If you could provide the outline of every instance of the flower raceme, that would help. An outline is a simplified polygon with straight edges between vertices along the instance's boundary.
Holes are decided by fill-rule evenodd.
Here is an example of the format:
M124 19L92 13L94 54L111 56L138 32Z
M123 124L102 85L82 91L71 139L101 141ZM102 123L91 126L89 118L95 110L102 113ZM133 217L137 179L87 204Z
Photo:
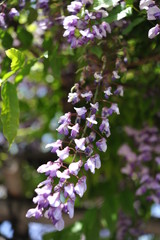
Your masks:
M152 21L155 20L160 20L160 8L156 5L155 1L151 0L140 0L140 5L139 3L140 10L146 10L147 12L147 19ZM160 32L160 24L156 24L155 26L150 29L148 33L148 37L151 39L157 36Z
M94 174L96 169L101 168L100 152L106 152L107 148L107 139L110 135L109 117L114 113L119 114L118 105L110 102L111 95L123 95L122 87L118 86L115 91L112 91L111 85L106 87L106 83L103 83L103 77L96 73L95 76L94 90L87 90L81 91L78 83L72 92L68 94L68 101L75 105L74 109L74 113L69 112L60 117L59 122L59 126L57 129L58 133L64 136L65 140L57 140L56 142L47 144L45 148L51 148L51 151L57 155L57 160L48 162L37 169L38 173L46 174L46 180L40 183L35 190L37 196L33 198L33 201L37 206L33 209L28 210L26 217L33 217L38 218L43 216L50 219L57 230L61 231L64 227L63 213L67 213L71 219L74 215L74 206L77 195L82 198L87 188L85 172L89 171ZM99 91L103 92L103 98L100 102L97 98ZM110 106L101 106L107 103ZM66 143L68 139L68 145Z
M136 197L145 196L147 201L153 202L159 204L160 202L160 176L159 172L160 160L160 135L158 129L155 127L150 127L146 126L141 130L136 130L129 127L125 129L128 136L132 137L136 146L137 152L132 151L132 149L126 144L122 145L119 150L119 155L123 156L125 160L126 164L121 170L122 173L127 175L136 185ZM153 161L155 166L154 169L151 169L150 164L151 161Z
M80 0L81 1L76 0L71 2L71 4L67 6L67 10L72 14L64 18L63 25L65 31L63 35L65 37L67 37L68 41L71 45L72 48L80 47L81 46L96 38L98 39L102 39L102 38L107 36L107 33L111 33L111 29L109 24L105 22L99 23L99 20L103 18L108 16L108 12L106 10L102 9L97 10L89 12L88 8L86 8L86 6L94 4L92 0L88 1Z

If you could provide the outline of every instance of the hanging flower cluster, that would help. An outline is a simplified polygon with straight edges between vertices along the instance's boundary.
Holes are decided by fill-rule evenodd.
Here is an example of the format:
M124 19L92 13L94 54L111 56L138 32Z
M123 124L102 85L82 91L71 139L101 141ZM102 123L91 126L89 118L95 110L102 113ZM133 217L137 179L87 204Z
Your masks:
M152 21L155 20L160 20L160 9L155 3L155 1L151 0L140 0L140 5L139 5L141 10L146 10L147 12L147 19ZM155 26L150 29L148 33L148 37L151 39L157 36L160 32L160 24L157 23Z
M12 8L9 10L8 11L7 6L6 4L2 4L1 6L0 4L0 28L4 28L3 29L7 28L7 24L8 22L13 20L14 18L19 16L19 13L16 8Z
M137 130L127 127L126 129L126 133L133 138L136 146L137 152L132 151L130 147L125 143L119 150L119 155L123 156L126 162L125 166L121 170L122 173L128 175L136 185L137 189L136 192L136 196L140 196L144 195L148 201L156 203L160 203L160 175L159 171L160 165L160 135L158 129L155 127L146 127L141 130ZM155 166L154 170L150 168L150 164L152 160Z
M142 229L141 231L142 224L139 220L138 223L136 218L136 226L130 216L129 216L121 210L120 212L119 210L117 225L116 240L133 239L138 239L142 234Z
M9 8L6 3L4 3L0 4L0 28L4 28L3 29L7 28L14 19L20 16L20 10L24 8L26 4L26 1L24 0L20 0L19 3L18 8ZM31 1L30 2L31 6L38 9L42 9L45 15L48 12L49 8L49 0L37 0L37 2L35 3ZM44 20L43 21L44 23Z
M101 73L96 72L94 75L94 90L89 89L89 87L82 91L82 87L80 84L76 84L72 89L68 96L68 102L71 102L74 106L74 113L69 112L59 118L59 126L57 129L58 133L65 137L65 141L61 140L60 139L53 143L47 144L46 148L50 147L52 152L57 155L57 160L53 162L49 161L38 168L38 173L45 173L47 179L39 184L35 191L38 195L33 198L33 202L37 204L36 208L29 210L26 215L28 217L33 217L38 218L43 216L50 219L57 230L61 231L64 227L63 213L67 213L71 219L74 214L74 207L76 196L82 197L87 189L85 172L89 171L94 174L96 169L101 168L100 152L106 152L107 148L107 139L110 135L109 117L114 113L119 114L118 104L110 102L110 97L113 95L123 95L123 88L119 85L114 91L104 80ZM98 101L98 91L104 94L101 100L103 104L99 104L100 98ZM69 158L71 163L68 165L64 162ZM110 106L100 106L104 104Z
M91 13L88 9L88 6L93 4L93 0L76 0L71 2L71 4L67 6L68 11L72 14L64 18L63 25L65 31L63 35L65 37L67 37L68 41L71 45L72 48L80 47L81 46L96 38L98 39L102 39L102 38L107 36L107 33L111 33L111 29L109 24L105 22L99 23L99 21L103 18L108 16L108 12L106 10L102 9L96 9L94 12L92 9Z

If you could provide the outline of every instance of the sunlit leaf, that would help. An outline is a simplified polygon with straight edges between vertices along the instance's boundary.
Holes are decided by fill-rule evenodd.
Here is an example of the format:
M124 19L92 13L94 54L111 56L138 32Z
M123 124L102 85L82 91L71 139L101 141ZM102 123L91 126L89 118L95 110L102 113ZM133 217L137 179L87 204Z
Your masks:
M24 54L20 51L14 48L12 48L6 51L6 55L10 58L12 62L11 63L11 69L12 71L16 71L21 68L23 67L25 60Z
M16 136L18 127L19 125L19 106L16 89L15 85L9 82L6 82L2 87L1 96L2 94L2 107L1 118L3 126L3 131L4 135L7 139L10 145L12 143Z

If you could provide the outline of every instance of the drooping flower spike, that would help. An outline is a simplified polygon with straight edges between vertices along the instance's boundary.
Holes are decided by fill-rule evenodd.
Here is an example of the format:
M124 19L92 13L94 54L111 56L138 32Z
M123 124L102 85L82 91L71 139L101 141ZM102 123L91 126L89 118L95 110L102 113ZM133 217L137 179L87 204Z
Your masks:
M71 48L76 48L88 43L89 41L93 41L95 38L98 39L102 39L102 38L107 36L107 33L111 33L111 29L110 25L106 22L99 23L99 20L103 18L108 16L108 12L106 10L102 9L96 10L89 12L88 8L85 7L93 4L93 1L90 1L76 0L71 2L71 4L67 6L67 10L72 14L64 18L63 25L65 31L63 35L65 37L67 37L68 41L71 45Z
M109 117L113 114L119 114L119 109L117 103L108 103L108 106L101 106L102 103L106 105L106 102L100 101L99 104L98 91L103 92L102 96L104 100L107 93L107 99L112 97L112 95L118 95L122 96L122 87L118 86L111 95L110 87L106 87L105 79L103 79L102 73L96 72L93 77L95 80L94 89L87 91L88 87L80 91L80 88L78 84L72 89L68 96L68 101L75 105L73 117L71 112L66 113L58 120L59 126L57 129L58 133L65 137L65 141L61 140L57 140L56 142L47 144L45 148L51 148L51 152L56 153L57 157L57 160L48 162L37 169L38 172L46 175L46 180L39 184L35 191L37 195L32 201L37 205L36 208L29 210L26 215L28 217L33 217L38 218L43 216L50 219L57 230L63 230L64 226L63 214L67 214L71 219L74 215L74 205L77 195L82 198L87 188L86 180L87 170L94 174L96 170L100 168L101 166L100 152L106 152L107 148L107 139L110 135ZM70 156L70 164L66 164L65 162ZM68 146L65 144L68 137ZM72 182L73 176L75 179L74 183Z

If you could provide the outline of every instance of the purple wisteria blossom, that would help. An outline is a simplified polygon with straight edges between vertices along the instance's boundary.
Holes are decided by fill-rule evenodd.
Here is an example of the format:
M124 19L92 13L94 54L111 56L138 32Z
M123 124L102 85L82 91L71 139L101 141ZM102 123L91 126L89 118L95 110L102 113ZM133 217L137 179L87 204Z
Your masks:
M101 151L106 152L107 148L106 139L104 138L101 139L96 142L96 144L97 148Z
M14 17L18 17L19 16L19 12L14 8L12 8L9 12L8 17L9 15L9 18L13 19Z
M131 217L129 216L121 210L120 210L118 215L117 228L116 236L116 240L121 240L128 239L128 236L132 237L132 239L138 239L142 234L142 229L141 231L142 223L139 219L138 222L134 223ZM138 220L138 215L137 218Z
M96 113L99 109L99 103L97 102L94 104L90 103L91 107L91 112L92 114L96 114Z
M87 102L92 100L91 99L93 96L93 94L90 90L89 92L83 93L82 92L81 97L86 99Z
M62 140L57 140L56 142L47 144L46 147L47 148L52 147L51 153L52 152L54 152L52 153L57 152L55 151L62 147Z
M84 176L80 178L77 183L75 187L75 192L81 197L82 197L87 188L86 181L86 177Z
M97 122L96 119L95 121L96 117L95 114L91 115L90 117L86 118L87 122L87 126L90 128L92 128L93 125L98 123Z
M146 10L147 12L147 19L152 21L155 20L160 20L160 8L156 5L155 1L151 0L141 0L139 6L141 10ZM151 39L155 38L158 34L159 36L160 30L160 25L158 24L155 25L155 26L150 29L148 33L148 37Z
M62 150L56 150L57 156L62 160L66 159L66 157L67 159L69 155L69 151L70 151L68 146Z
M98 154L97 154L93 156L88 159L84 166L86 171L88 171L90 168L90 171L94 174L95 173L95 169L99 169L101 167L101 163L100 158Z
M74 162L69 165L69 170L71 174L78 175L78 173L83 164L82 160L77 161L79 162Z
M105 89L105 84L103 84L103 78L101 73L96 72L94 75L95 83L94 81L95 90L90 90L87 85L86 88L80 91L81 87L78 83L74 86L68 96L68 101L76 105L74 108L75 112L72 114L70 111L59 118L57 132L62 135L60 139L52 143L47 144L45 148L51 148L51 152L55 154L58 160L50 161L41 165L37 170L38 173L45 174L46 180L40 183L35 190L37 196L33 197L33 202L37 205L35 208L28 210L26 217L32 217L39 218L43 216L50 219L56 230L61 231L64 227L63 215L66 214L71 218L73 218L75 201L78 196L82 198L87 188L85 172L89 170L93 175L101 166L101 161L100 156L96 151L106 152L107 148L106 139L110 134L109 117L115 113L119 114L119 109L117 103L108 103L108 107L101 107L95 93L98 89L109 94L109 87ZM75 4L72 2L68 9L75 9ZM120 86L118 92L114 93L113 91L112 95L121 95ZM81 4L76 4L77 13ZM88 14L88 17L94 17ZM103 95L99 97L104 97L104 93ZM102 100L101 102L105 104Z
M104 92L105 94L105 98L108 99L110 95L111 96L112 95L111 88L112 87L108 87Z
M148 37L151 39L157 36L160 32L160 25L158 24L156 24L155 27L151 28L148 33Z
M78 116L79 116L83 119L85 119L85 115L87 111L88 110L84 107L78 108L74 107L74 108L76 111Z
M137 152L136 154L127 144L121 146L118 152L119 155L123 156L126 164L121 168L121 172L129 177L133 181L135 181L136 188L136 196L145 196L147 200L156 203L160 203L160 181L158 169L160 156L160 152L154 151L156 150L160 140L160 135L158 129L154 127L152 128L147 126L141 130L137 130L127 127L125 129L127 134L133 138L136 146ZM150 169L150 165L149 165L151 161L154 161L157 166L154 171Z
M71 48L76 48L88 43L89 41L93 41L95 38L100 39L107 36L107 33L111 33L111 28L109 24L105 22L99 23L98 20L108 16L107 10L101 9L93 11L92 9L91 13L86 7L89 4L93 4L93 1L90 1L76 0L71 2L71 4L67 6L67 9L72 15L65 17L63 22L63 26L65 30L64 35L62 36L67 37L68 41L71 45ZM91 22L94 21L94 24Z
M79 130L80 128L78 123L77 122L74 126L70 126L67 128L71 129L71 137L74 138L79 134Z
M85 146L85 140L86 142L85 138L82 138L78 139L74 139L76 145L76 149L80 149L80 150L84 151L86 147Z

